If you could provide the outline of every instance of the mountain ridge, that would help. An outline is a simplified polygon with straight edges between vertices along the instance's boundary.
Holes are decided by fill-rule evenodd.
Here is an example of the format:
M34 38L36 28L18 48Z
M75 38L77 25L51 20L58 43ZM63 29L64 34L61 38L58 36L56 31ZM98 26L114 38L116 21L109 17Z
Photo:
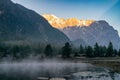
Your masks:
M80 39L85 40L83 41L87 43L87 45L95 46L93 45L97 42L98 44L104 46L102 45L108 46L109 42L112 42L115 47L115 48L119 48L120 46L120 38L118 34L118 31L116 30L105 21L101 20L102 21L97 21L93 23L88 27L72 27L74 28L69 27L61 30L62 31L70 38L70 40L74 42L75 40ZM78 44L77 46L79 46Z

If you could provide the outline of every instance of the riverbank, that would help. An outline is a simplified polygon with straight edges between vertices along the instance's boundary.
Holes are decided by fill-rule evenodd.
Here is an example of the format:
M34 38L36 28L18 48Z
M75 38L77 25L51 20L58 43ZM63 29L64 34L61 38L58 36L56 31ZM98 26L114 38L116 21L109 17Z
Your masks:
M90 63L96 66L106 67L111 69L116 72L120 73L120 61L94 61Z
M78 57L79 58L68 59L76 62L90 63L96 66L109 68L116 72L120 73L120 57L104 57L100 58L102 57L92 58Z

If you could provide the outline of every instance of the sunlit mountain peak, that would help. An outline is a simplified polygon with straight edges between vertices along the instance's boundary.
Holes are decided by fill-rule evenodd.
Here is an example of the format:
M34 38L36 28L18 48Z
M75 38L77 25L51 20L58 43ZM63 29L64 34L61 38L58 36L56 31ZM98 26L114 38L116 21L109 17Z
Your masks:
M48 21L52 26L56 28L61 29L68 27L76 27L74 26L82 27L86 26L86 27L90 25L94 22L96 21L94 20L80 20L76 18L68 18L70 19L59 18L52 14L51 15L47 14L44 14L43 16L47 21L48 19Z
M53 18L58 18L58 17L52 14L43 14L43 17L46 17L50 19Z

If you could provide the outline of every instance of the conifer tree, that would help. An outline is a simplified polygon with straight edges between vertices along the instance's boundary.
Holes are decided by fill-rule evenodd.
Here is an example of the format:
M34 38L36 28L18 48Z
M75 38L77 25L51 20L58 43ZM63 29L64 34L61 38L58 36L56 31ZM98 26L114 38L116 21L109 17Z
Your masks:
M82 45L80 45L80 48L79 53L82 54L84 53L84 50Z
M94 46L94 55L95 57L99 57L100 55L100 48L97 42Z
M52 55L53 51L53 50L50 44L49 44L45 47L45 51L44 52L46 57L52 57L53 53Z
M107 46L103 46L99 47L100 49L100 57L105 57L107 48L105 47Z
M65 44L65 45L62 49L62 57L65 58L70 58L71 52L72 50L71 46L68 42L66 43Z
M112 57L113 55L113 45L111 41L108 46L106 56L108 57Z
M93 57L93 50L91 46L88 46L86 49L86 56L89 57Z

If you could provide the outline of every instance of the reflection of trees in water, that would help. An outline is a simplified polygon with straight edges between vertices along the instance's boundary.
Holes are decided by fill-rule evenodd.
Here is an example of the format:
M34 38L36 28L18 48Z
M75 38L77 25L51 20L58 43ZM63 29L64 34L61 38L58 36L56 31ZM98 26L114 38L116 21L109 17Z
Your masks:
M82 63L78 63L62 62L40 62L42 63L37 62L29 63L31 62L27 62L25 63L10 63L0 64L0 80L34 80L38 77L60 77L58 76L62 77L66 75L72 75L70 74L74 73L87 70L88 71L92 70L93 71L98 70L98 71L103 69L99 68L96 68L89 64Z

